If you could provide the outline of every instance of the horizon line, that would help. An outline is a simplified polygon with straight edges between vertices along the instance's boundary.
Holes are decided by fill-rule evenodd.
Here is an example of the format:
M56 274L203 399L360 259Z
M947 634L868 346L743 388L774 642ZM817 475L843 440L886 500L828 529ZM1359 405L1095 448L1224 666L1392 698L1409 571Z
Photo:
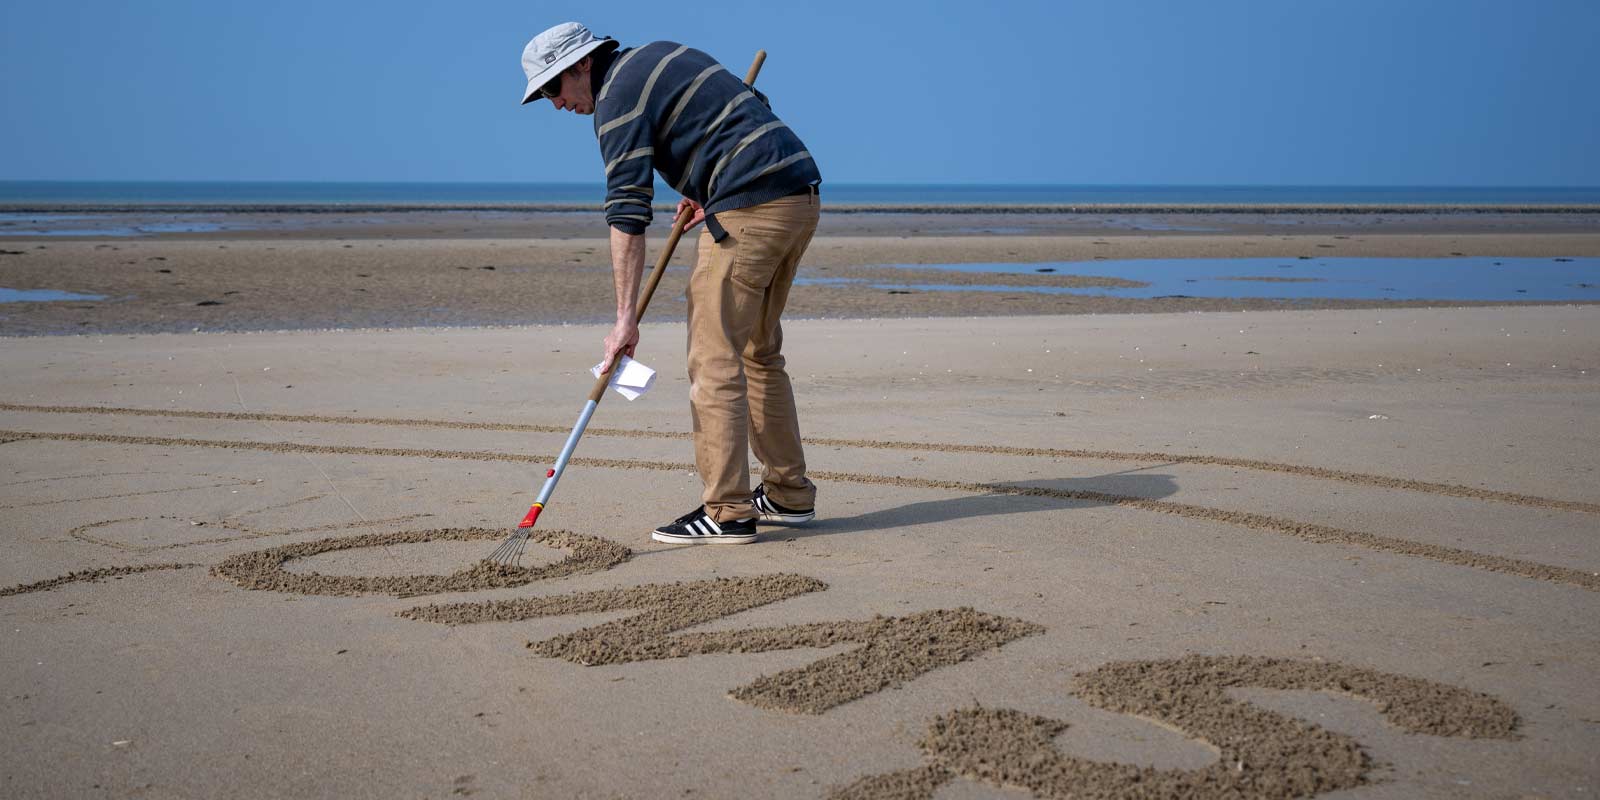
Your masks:
M859 186L1059 188L1312 188L1413 189L1530 189L1597 190L1600 185L1570 184L1499 184L1485 183L1437 184L1415 183L1122 183L911 181L889 180L823 181L836 186ZM311 184L330 185L412 185L553 186L592 187L605 185L603 181L465 180L235 179L127 178L105 179L69 178L0 178L0 184L250 184L273 185Z

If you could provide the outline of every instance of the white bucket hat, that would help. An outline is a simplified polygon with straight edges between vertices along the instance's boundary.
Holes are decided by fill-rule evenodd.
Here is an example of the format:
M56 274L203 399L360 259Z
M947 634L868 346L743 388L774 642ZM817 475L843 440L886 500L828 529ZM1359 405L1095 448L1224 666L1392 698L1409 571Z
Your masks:
M567 22L555 26L535 36L525 47L522 57L522 67L528 81L522 103L526 104L540 98L539 89L584 57L602 47L616 48L619 43L608 37L595 37L587 27L577 22Z

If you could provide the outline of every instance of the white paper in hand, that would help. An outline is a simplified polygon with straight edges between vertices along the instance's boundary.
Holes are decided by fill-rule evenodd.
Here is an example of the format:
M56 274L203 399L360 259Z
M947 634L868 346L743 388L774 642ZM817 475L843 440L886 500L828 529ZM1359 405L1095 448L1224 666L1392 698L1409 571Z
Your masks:
M625 355L621 355L618 364L613 370L609 385L627 399L631 401L647 392L651 387L656 377L655 371ZM600 376L604 361L592 367L591 372L596 378Z

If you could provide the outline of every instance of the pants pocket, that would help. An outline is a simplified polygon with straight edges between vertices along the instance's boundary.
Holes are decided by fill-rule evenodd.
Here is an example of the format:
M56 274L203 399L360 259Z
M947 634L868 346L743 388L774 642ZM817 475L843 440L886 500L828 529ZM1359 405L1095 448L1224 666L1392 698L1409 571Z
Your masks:
M738 232L730 275L732 279L750 288L763 290L770 286L782 262L791 234L787 228L768 224L753 223L742 227Z

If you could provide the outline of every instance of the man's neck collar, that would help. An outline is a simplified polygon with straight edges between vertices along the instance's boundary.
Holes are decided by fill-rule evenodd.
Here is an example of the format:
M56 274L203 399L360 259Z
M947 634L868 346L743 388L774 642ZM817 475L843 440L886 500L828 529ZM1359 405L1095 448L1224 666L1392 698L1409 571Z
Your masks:
M593 97L598 98L610 68L614 64L618 51L611 48L602 48L594 53L590 74L591 80L591 92Z

